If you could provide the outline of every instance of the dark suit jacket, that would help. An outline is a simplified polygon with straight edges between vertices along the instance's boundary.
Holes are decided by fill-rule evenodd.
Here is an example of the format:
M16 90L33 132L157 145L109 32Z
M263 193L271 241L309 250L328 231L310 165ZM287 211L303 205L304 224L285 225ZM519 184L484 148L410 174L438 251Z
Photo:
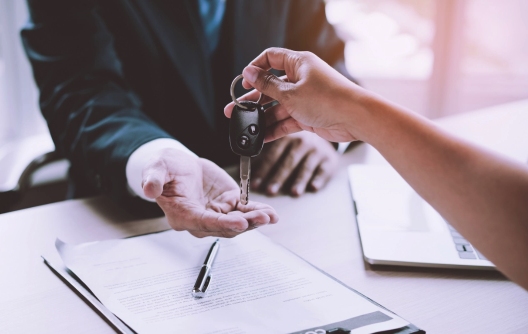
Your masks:
M343 69L343 44L326 20L323 0L227 0L226 14L221 31L220 47L212 58L206 57L206 47L196 0L28 0L31 21L22 31L22 39L40 91L40 105L56 146L71 162L70 175L74 182L77 196L107 193L119 201L130 201L126 186L125 166L128 158L137 147L153 139L170 137L178 140L202 157L210 159L221 165L235 162L236 158L230 151L227 136L227 121L223 115L223 106L230 101L229 83L254 58L266 48L273 46L312 51L332 65Z

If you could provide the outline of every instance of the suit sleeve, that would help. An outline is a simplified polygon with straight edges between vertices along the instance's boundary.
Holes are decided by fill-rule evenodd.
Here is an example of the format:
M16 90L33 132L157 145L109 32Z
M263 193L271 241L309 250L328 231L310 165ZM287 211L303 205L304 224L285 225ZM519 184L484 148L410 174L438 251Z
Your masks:
M128 158L136 148L154 139L171 137L145 115L141 110L141 103L137 95L130 89L125 81L120 61L113 47L113 40L97 11L97 2L93 0L27 0L31 18L21 33L26 53L32 65L35 79L40 91L40 107L49 127L53 139L58 150L71 161L73 171L79 176L101 192L110 194L114 199L121 201L129 197L126 184L125 167Z
M297 51L309 51L314 53L352 81L357 82L346 70L344 58L344 42L338 37L334 28L326 19L325 4L323 0L291 0L291 6L289 12L288 26L285 47Z

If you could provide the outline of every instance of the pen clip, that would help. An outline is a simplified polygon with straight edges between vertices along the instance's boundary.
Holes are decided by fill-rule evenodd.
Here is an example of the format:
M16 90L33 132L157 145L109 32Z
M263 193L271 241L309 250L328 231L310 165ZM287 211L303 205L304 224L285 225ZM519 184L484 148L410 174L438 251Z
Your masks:
M334 328L332 329L326 330L326 334L349 334L351 332L350 330L339 327L338 328Z
M211 280L212 275L208 275L205 279L203 285L201 289L193 289L192 294L193 297L196 298L203 298L209 286L209 284Z

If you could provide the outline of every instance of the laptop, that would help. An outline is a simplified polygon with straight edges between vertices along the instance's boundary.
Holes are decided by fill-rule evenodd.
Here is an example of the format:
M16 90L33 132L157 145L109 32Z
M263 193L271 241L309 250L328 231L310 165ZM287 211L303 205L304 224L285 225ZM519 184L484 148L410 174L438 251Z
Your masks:
M350 165L348 169L350 183L356 216L364 258L368 263L378 265L394 265L428 267L483 269L495 269L494 265L489 261L432 208L429 204L420 197L390 165Z

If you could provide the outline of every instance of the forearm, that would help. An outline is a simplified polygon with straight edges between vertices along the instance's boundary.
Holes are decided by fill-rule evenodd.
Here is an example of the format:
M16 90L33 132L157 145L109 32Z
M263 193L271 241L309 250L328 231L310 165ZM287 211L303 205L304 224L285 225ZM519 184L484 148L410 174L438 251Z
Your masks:
M375 147L415 190L501 270L513 280L528 289L528 262L525 257L528 252L528 168L447 134L431 122L373 95L367 94L363 102L365 108L362 112L362 128L359 132L360 138Z
M110 193L117 201L128 200L128 193L126 189L125 166L128 157L142 144L158 138L170 138L168 134L145 115L139 98L134 92L125 78L122 65L114 47L113 36L107 28L97 9L98 2L93 0L74 2L63 0L44 1L30 0L27 5L30 12L30 20L21 33L25 49L33 68L35 79L40 91L40 104L42 112L48 124L57 149L72 162L72 178L92 193L101 192Z
M267 140L271 141L293 132L308 130L332 141L363 140L376 148L415 190L501 270L513 280L528 290L528 262L525 257L528 251L528 168L453 137L443 131L427 120L387 101L359 87L346 79L313 54L275 48L264 51L243 70L245 87L252 86L258 91L279 101L280 106L266 112L270 125L267 129ZM285 81L270 75L268 68L284 69L290 80ZM224 112L229 117L235 104L229 104Z

